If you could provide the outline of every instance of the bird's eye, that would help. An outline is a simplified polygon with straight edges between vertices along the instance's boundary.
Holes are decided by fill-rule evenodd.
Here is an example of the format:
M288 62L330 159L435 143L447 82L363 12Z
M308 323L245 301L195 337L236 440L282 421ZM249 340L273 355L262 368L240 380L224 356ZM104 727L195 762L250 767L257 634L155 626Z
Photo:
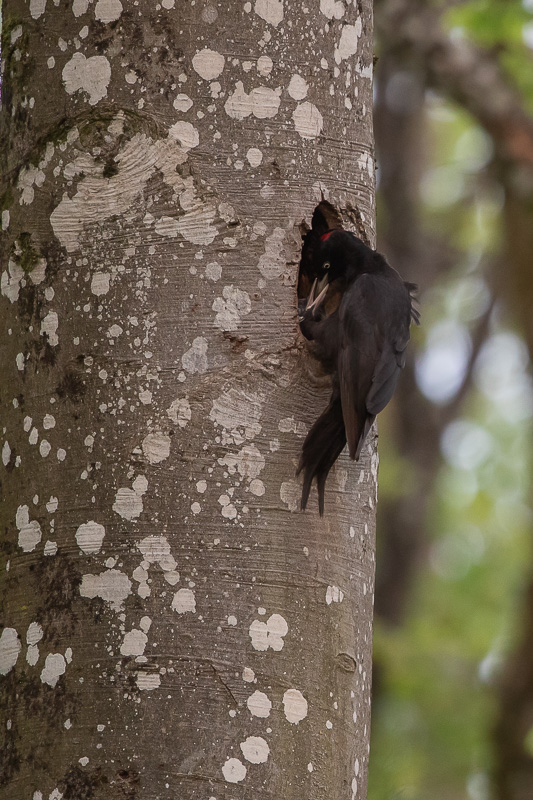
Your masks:
M325 261L323 265L323 269L328 270L330 267L331 266L329 261Z

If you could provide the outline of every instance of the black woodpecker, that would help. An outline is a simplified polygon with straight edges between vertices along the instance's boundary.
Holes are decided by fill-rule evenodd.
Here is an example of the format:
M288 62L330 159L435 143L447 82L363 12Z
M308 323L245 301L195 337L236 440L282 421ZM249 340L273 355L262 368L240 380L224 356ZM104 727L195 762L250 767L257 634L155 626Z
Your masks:
M368 247L363 241L349 231L337 227L314 237L312 244L312 265L309 271L314 279L308 297L299 304L300 328L326 372L332 375L332 392L328 406L311 428L303 444L298 473L303 472L302 511L306 507L313 478L317 481L320 516L324 514L324 491L327 474L347 443L351 460L358 460L367 435L377 415L390 401L405 361L405 351L410 335L409 330L411 322L419 323L419 314L413 305L413 294L417 285L404 282L382 255Z

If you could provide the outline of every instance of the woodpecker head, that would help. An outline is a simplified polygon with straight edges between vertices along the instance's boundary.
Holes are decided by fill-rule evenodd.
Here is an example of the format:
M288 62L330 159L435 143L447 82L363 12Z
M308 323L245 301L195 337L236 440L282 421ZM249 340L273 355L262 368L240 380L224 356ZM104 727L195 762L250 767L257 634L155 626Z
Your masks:
M338 280L349 286L361 273L375 271L374 261L377 254L372 250L350 231L340 230L334 230L321 235L321 246L318 253L317 273L318 283L320 287L325 280L329 285Z

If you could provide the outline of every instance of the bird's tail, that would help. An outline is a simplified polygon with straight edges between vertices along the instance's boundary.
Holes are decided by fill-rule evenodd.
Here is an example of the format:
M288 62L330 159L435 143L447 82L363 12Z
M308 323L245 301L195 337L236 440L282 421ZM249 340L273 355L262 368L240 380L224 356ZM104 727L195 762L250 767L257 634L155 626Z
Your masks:
M327 475L346 444L346 436L340 397L334 393L327 408L310 429L304 442L297 474L303 471L304 475L301 502L302 511L306 507L313 480L316 476L319 502L319 512L322 517L324 510L324 492Z

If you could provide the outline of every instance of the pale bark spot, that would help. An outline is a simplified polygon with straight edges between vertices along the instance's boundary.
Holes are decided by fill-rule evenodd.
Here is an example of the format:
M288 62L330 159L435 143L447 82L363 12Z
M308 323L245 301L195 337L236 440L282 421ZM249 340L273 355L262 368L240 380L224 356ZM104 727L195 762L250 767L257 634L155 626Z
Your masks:
M23 167L19 174L17 182L17 187L21 192L21 196L19 200L19 205L29 205L33 202L35 194L34 185L41 187L45 180L45 174L39 167L33 166Z
M33 19L38 19L44 14L46 7L47 0L30 0L30 13Z
M197 131L188 123L177 123L170 130L168 138L154 142L144 134L136 134L114 158L120 172L110 178L102 177L102 165L86 154L82 162L78 159L66 167L76 175L83 171L85 176L78 182L76 194L71 198L65 193L62 200L52 213L50 219L55 234L69 253L80 248L79 239L86 225L100 223L111 217L120 215L129 209L156 169L160 171L164 180L173 190L177 196L193 186L193 179L184 179L175 168L187 160L187 152L197 139ZM201 206L193 218L185 219L179 232L186 238L192 227L191 242L199 239L212 241L216 234L216 229L210 227L210 222L214 219L216 211L212 206ZM201 230L194 232L194 225L200 225ZM178 143L177 138L183 140L183 147Z
M300 506L300 502L301 488L297 482L293 480L282 482L280 489L280 498L288 507L291 512L296 512Z
M10 259L8 263L8 270L3 271L0 281L0 292L13 303L17 301L19 296L21 282L24 276L22 268L12 260Z
M208 367L208 362L207 355L208 345L207 340L203 337L196 337L193 341L192 346L182 355L182 367L188 372L193 374L198 373L202 374L206 372Z
M43 458L46 458L49 454L51 450L51 446L49 442L45 439L43 439L40 444L39 446L39 450L40 454Z
M253 89L249 94L244 90L244 86L242 82L238 81L235 87L235 91L229 97L224 106L226 112L232 119L243 120L252 114L257 118L261 119L272 118L277 114L280 105L281 91L280 87L274 90L264 86L260 86Z
M372 80L373 76L373 64L374 63L370 62L369 66L363 67L360 62L356 66L355 70L360 76L367 79Z
M94 295L99 296L107 294L109 292L110 284L110 274L102 272L96 272L93 276L91 282L91 291Z
M7 466L10 460L11 454L11 448L8 441L5 441L5 442L2 449L2 463L6 466Z
M270 714L272 703L266 694L257 690L247 698L247 707L252 715L261 718L267 718Z
M73 0L72 10L75 17L79 17L87 12L89 4L89 0Z
M193 102L189 96L183 93L179 93L173 102L173 105L176 110L183 112L187 112L192 106Z
M138 543L138 547L142 554L145 561L150 563L158 563L161 568L165 571L173 571L176 566L176 561L172 555L170 545L166 537L153 535L145 538ZM148 576L146 572L146 574L145 581Z
M222 508L221 513L224 518L231 519L235 519L238 513L236 507L231 503L229 503Z
M358 160L357 165L361 172L366 171L371 179L373 178L374 172L374 163L373 159L368 152L364 152Z
M131 521L139 517L143 510L143 504L142 497L146 492L148 487L148 483L145 476L139 475L132 484L133 488L119 488L116 494L113 510L122 517Z
M257 70L259 74L263 77L267 77L271 72L273 68L273 60L268 56L264 55L259 57L257 61Z
M179 142L181 146L186 152L195 147L199 144L199 135L198 131L191 123L184 121L179 121L169 128L169 137Z
M299 436L305 436L307 433L307 429L303 422L296 421L293 416L281 419L278 424L278 431L285 433L292 432Z
M327 605L330 605L332 602L337 603L341 603L344 598L344 594L342 590L338 587L333 585L328 585L326 592L326 597L325 597Z
M124 639L121 645L120 650L121 654L125 656L138 656L143 654L148 640L148 638L145 633L137 629L133 629L125 634Z
M248 293L232 285L225 286L222 293L223 297L217 297L212 304L212 309L217 312L215 318L215 323L222 331L233 331L237 329L241 321L241 317L249 314L251 310L251 301Z
M42 531L39 523L35 520L30 522L29 517L29 509L27 505L22 505L18 507L16 514L16 526L19 531L18 540L18 544L24 552L33 552L42 539Z
M46 268L47 264L45 259L39 259L36 266L29 274L31 281L36 285L42 283L45 278L46 272Z
M45 665L40 676L41 681L53 687L58 683L59 679L66 671L66 662L64 656L58 653L48 654L45 661Z
M221 277L222 273L222 269L221 265L217 262L212 262L207 265L205 271L205 276L210 280L214 282L218 281Z
M54 496L51 496L49 500L46 504L46 508L49 513L52 514L56 512L58 507L58 498Z
M216 210L215 206L209 203L202 203L195 200L195 208L179 218L177 222L177 231L183 238L192 243L198 245L207 245L213 242L217 234L217 229L212 224L216 216Z
M146 435L142 443L142 449L145 456L150 463L153 464L159 463L169 457L171 441L169 436L160 431Z
M154 673L138 672L136 678L136 684L139 690L146 691L151 691L157 688L161 685L161 677L158 673Z
M242 675L242 679L246 682L253 682L255 679L255 675L254 671L250 668L248 667L244 667Z
M247 770L244 764L238 758L229 758L222 767L223 774L226 781L232 783L237 783L245 779Z
M283 244L285 236L285 230L279 227L275 227L272 233L265 239L265 253L259 258L258 268L264 278L268 280L278 278L281 276L287 267Z
M248 393L232 388L214 400L209 416L215 425L221 426L224 430L223 443L234 442L239 445L246 439L252 439L261 432L260 420L262 415L261 399L258 394Z
M275 27L283 20L284 13L282 0L256 0L254 9L255 13L265 21Z
M263 482L258 479L253 479L250 484L250 492L255 496L260 497L264 495L266 490L265 491L265 486Z
M78 545L84 554L92 554L100 552L105 535L105 527L92 520L79 526L75 534Z
M190 589L184 588L177 591L172 601L172 609L181 614L196 611L195 593Z
M257 148L253 147L249 148L246 154L246 157L249 163L253 168L257 167L261 164L263 157L262 151Z
M186 398L178 398L172 402L166 413L169 418L176 424L178 424L180 428L184 428L191 419L192 414L189 402Z
M63 68L62 77L66 92L72 94L79 90L85 91L89 96L89 105L95 105L107 95L107 90L111 77L111 66L106 56L93 56L87 59L82 53L76 52Z
M143 503L142 499L133 489L125 488L120 488L117 492L113 506L113 510L123 518L131 521L139 517L143 510Z
M115 323L108 329L107 334L106 334L108 338L118 338L123 332L123 328L119 325Z
M43 335L47 334L50 345L55 346L60 342L57 334L58 322L58 314L54 311L50 311L41 322L40 334Z
M346 59L352 56L357 52L359 40L362 32L362 25L361 18L358 18L355 25L345 25L342 30L340 40L338 45L335 49L334 57L337 64Z
M173 238L177 237L179 228L178 223L178 219L166 216L162 216L156 223L154 229L157 234L169 238Z
M22 25L17 25L12 31L10 36L10 40L11 44L13 44L21 37L23 32Z
M98 0L94 10L95 18L104 24L108 24L116 20L118 20L122 13L123 7L120 0Z
M246 445L236 454L227 453L225 457L218 460L219 464L228 467L228 472L233 475L237 470L243 478L256 479L265 466L265 459L255 445Z
M292 114L292 117L296 130L303 139L312 139L318 137L323 127L323 118L320 112L314 104L307 102L299 104Z
M115 569L111 569L101 573L99 575L87 574L83 575L79 591L82 597L92 598L99 597L109 604L113 610L118 611L122 610L125 600L130 594L132 585L130 580L126 574Z
M288 626L286 621L280 614L273 614L265 623L259 620L254 620L249 627L249 633L254 649L261 651L266 651L269 647L276 651L280 651L284 645L283 637L288 633Z
M283 698L284 712L287 719L291 724L297 724L308 715L308 705L307 701L301 692L296 689L290 689L285 692Z
M16 664L22 646L17 631L13 628L4 628L0 637L0 675L6 675Z
M203 9L202 14L202 20L210 24L214 23L218 17L218 13L217 9L213 6L208 5Z
M192 60L193 67L198 74L205 80L213 80L221 74L224 68L225 60L223 55L206 47L195 54Z
M250 736L239 745L245 759L251 763L257 764L267 762L270 751L268 744L263 737Z
M297 74L293 74L290 80L288 87L288 93L293 99L297 101L302 100L306 97L308 90L308 84L301 76Z
M28 627L26 638L26 642L30 645L36 645L43 638L44 632L42 626L37 622L32 622Z
M330 19L340 19L344 16L345 10L344 4L339 0L320 0L320 12Z

